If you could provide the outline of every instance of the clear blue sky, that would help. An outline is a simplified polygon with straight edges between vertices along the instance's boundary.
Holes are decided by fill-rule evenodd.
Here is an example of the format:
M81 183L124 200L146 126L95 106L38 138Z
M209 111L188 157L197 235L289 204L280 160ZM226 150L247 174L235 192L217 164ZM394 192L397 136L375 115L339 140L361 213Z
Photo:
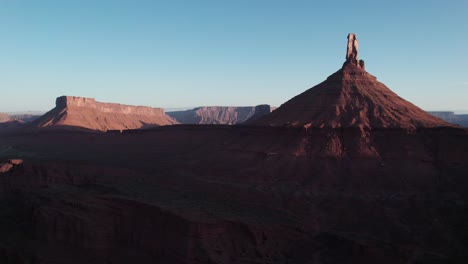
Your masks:
M0 0L0 111L47 110L53 107L57 95L72 95L95 98L100 101L170 108L206 105L254 105L264 103L278 106L297 94L317 84L341 67L345 57L347 32L356 32L360 46L360 58L365 59L367 70L399 95L426 110L468 110L468 0L434 1L368 1L204 0L28 0Z

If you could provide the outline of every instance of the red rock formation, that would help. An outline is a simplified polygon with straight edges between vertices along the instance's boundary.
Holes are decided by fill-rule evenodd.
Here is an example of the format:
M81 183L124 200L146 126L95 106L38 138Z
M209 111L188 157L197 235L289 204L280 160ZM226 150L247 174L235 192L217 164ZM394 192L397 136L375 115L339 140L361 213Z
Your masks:
M356 35L353 33L349 33L347 38L348 40L347 48L346 61L345 63L354 64L352 65L360 66L360 63L358 57L358 41Z
M0 173L0 196L19 193L32 203L32 216L28 219L28 207L24 207L24 224L7 228L19 232L27 225L35 227L26 247L42 262L73 263L133 263L137 258L140 263L250 263L254 262L283 263L343 263L347 260L358 263L406 263L413 258L423 263L435 259L443 262L460 253L464 246L459 226L468 215L463 215L466 199L463 195L468 185L465 175L468 170L467 133L460 129L424 129L411 133L401 129L374 130L364 142L358 128L328 129L306 129L239 126L198 126L170 126L153 129L120 133L86 133L42 130L32 135L11 135L0 137L0 146L12 146L7 151L0 149L0 156L21 155L26 157L22 163L5 162L9 168ZM8 255L17 254L18 247L8 246Z
M33 126L42 127L59 126L74 127L105 131L110 130L117 130L134 129L153 126L171 125L178 123L170 117L166 115L162 109L142 106L134 106L111 103L101 103L92 98L88 98L67 96L57 97L56 103L56 107L33 122Z
M373 77L354 64L348 64L321 85L295 98L259 121L276 121L265 126L205 126L195 125L165 126L148 129L101 133L84 133L79 131L37 130L5 134L0 137L0 162L0 187L0 263L111 263L115 264L138 263L220 264L283 263L364 263L463 263L467 260L468 182L468 131L454 127L439 127L440 119L429 119L416 108L377 83ZM318 119L324 128L314 128ZM412 132L407 127L420 127ZM286 124L292 119L298 122Z
M348 45L347 59L342 68L330 76L323 82L289 100L269 115L255 122L256 125L269 126L289 126L322 128L355 127L371 129L372 128L399 128L412 129L426 127L441 127L453 125L429 114L420 108L398 96L373 76L364 70L363 63L357 63L357 41L354 34L350 34Z
M268 114L269 112L269 105L261 105L254 107L237 107L233 106L229 107L214 106L210 106L200 107L189 110L183 111L179 111L167 112L167 114L175 119L179 122L183 124L224 124L233 125L242 123L254 116L258 117L265 114L266 107L268 107Z

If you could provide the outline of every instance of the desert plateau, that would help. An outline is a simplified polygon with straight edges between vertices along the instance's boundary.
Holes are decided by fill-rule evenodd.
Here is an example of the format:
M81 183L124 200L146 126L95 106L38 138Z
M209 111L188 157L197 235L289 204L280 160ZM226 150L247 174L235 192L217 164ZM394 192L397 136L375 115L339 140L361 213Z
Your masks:
M2 3L17 32L28 32L26 39L38 41L22 46L22 36L11 35L17 46L10 45L15 58L6 57L6 74L0 77L0 85L10 84L0 99L0 264L150 264L154 263L185 264L468 264L468 130L463 109L463 100L457 94L463 82L453 78L458 72L441 72L452 60L463 68L463 56L444 46L444 55L426 51L446 40L425 35L423 44L411 27L383 22L388 13L360 4L367 12L346 23L331 23L336 15L324 4L303 4L213 3L209 4L115 3L53 3L48 0L34 7L14 2ZM304 65L313 68L311 89L293 90L303 79ZM421 19L427 19L426 14L445 14L440 6L433 3L421 9ZM336 9L348 19L361 10L348 3ZM467 4L460 3L446 19L464 19L460 10L468 10ZM412 26L403 10L420 10L410 4L399 3L401 19ZM311 22L315 21L313 34L305 39L298 38ZM343 25L361 30L359 42L356 33L341 34ZM433 88L448 79L445 91ZM402 56L417 56L422 60L401 60ZM435 66L440 76L428 72ZM378 49L364 50L378 42ZM55 107L44 102L55 99ZM278 46L286 51L275 55ZM339 61L329 54L339 53ZM207 78L202 72L211 68ZM38 60L42 53L48 59Z
M466 258L467 237L468 131L439 119L399 97L364 69L357 60L352 44L343 67L320 84L291 99L273 112L239 125L181 125L158 109L97 103L92 99L73 97L59 97L55 108L34 121L3 130L0 139L1 230L0 260L4 263L162 263L457 263ZM355 34L349 34L349 42L355 41Z

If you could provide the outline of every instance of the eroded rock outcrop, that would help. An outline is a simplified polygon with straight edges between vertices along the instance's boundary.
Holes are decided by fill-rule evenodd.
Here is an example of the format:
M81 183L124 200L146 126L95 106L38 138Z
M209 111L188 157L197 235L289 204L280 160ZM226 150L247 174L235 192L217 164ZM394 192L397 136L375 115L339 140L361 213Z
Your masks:
M322 128L355 127L370 129L393 128L415 129L425 127L445 127L454 125L447 122L428 113L397 95L365 70L363 61L358 61L358 46L355 34L350 33L348 37L347 53L346 60L342 68L330 76L323 82L309 89L286 102L273 112L254 123L258 125L275 126L290 126L312 128Z
M172 125L178 122L165 114L163 109L144 106L134 106L111 103L106 103L98 102L93 98L89 98L70 96L61 96L56 99L56 107L33 122L33 125L37 127L72 127L103 131L112 130L120 130L144 128L153 126Z
M184 111L179 111L167 112L167 114L183 124L224 124L233 125L242 123L255 116L258 118L270 112L270 105L260 105L253 107L254 106L241 107L231 106L227 107L219 106L206 106Z
M346 61L345 63L350 63L358 66L360 65L358 57L358 41L356 35L353 33L349 33L347 38L348 40L347 46Z
M468 243L468 199L466 192L468 185L468 130L453 127L431 128L432 121L412 110L411 105L397 105L406 102L376 84L375 78L354 64L348 64L322 84L290 101L272 114L260 119L272 122L261 126L169 126L123 133L85 133L59 130L53 131L41 130L31 133L9 134L0 137L0 160L5 172L0 177L0 263L126 264L131 263L219 264L286 263L333 264L337 263L388 264L429 263L466 263ZM410 132L404 126L391 128L397 118L404 118L408 110L417 121L424 121L420 128ZM74 106L65 104L66 108L90 109L85 113L94 113L96 108L83 106L86 100L77 100ZM367 123L381 128L362 129ZM401 124L418 124L404 119ZM305 129L317 125L323 124L323 128ZM21 158L24 162L17 162L12 158ZM387 106L389 100L397 102Z

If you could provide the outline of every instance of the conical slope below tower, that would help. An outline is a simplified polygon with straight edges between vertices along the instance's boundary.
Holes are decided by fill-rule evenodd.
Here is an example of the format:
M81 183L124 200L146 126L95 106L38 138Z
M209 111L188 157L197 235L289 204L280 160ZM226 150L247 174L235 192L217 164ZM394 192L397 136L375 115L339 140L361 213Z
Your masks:
M330 76L323 82L294 97L270 114L256 121L254 125L271 126L298 126L322 128L327 127L333 128L346 127L373 128L397 128L412 129L424 127L445 127L454 125L433 116L411 103L398 96L364 69L364 62L357 59L357 41L354 34L349 34L348 49L345 63L342 68Z

